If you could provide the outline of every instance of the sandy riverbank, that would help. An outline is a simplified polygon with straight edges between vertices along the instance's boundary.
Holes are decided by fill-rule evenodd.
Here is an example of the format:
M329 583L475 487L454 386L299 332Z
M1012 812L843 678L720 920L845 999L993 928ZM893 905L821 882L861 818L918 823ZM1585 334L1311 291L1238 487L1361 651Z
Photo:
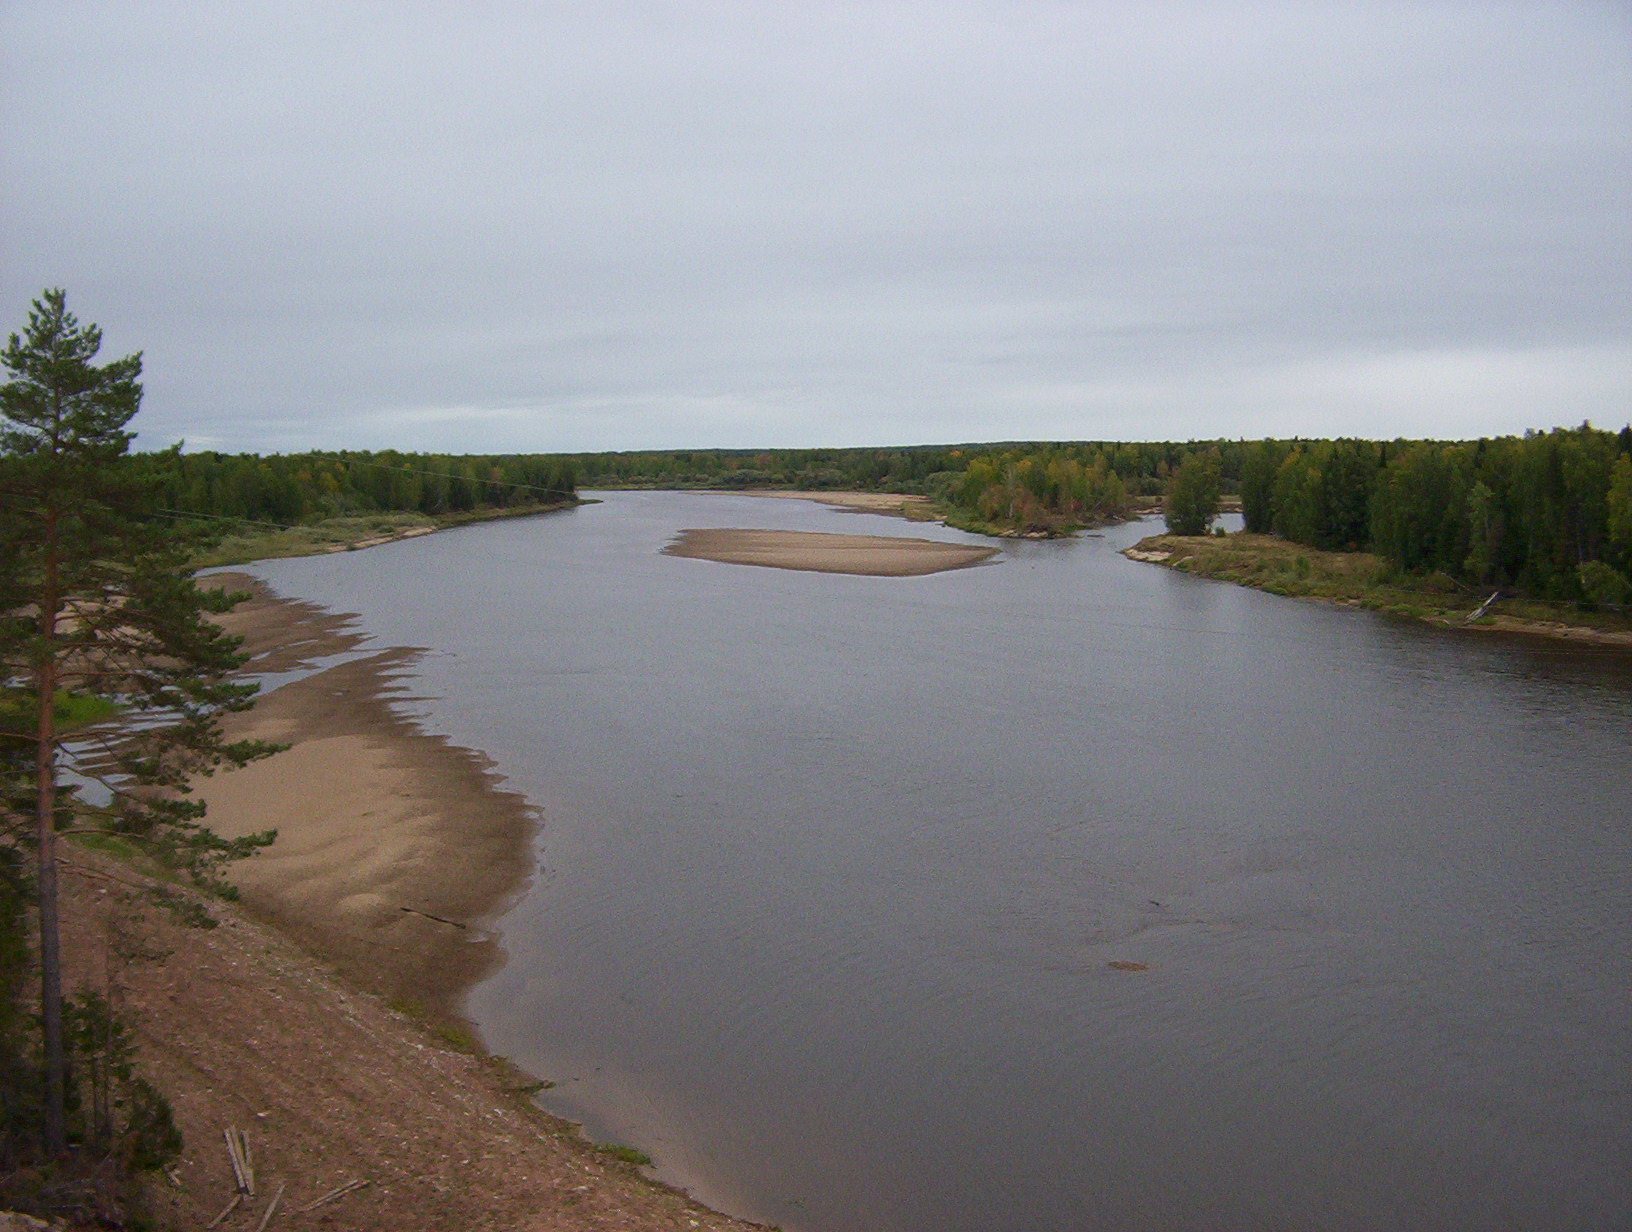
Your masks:
M920 576L977 565L996 554L996 548L896 537L730 528L682 530L678 538L663 549L664 554L719 562L806 571L893 577Z
M784 499L807 500L850 511L900 516L912 520L934 520L932 501L926 496L894 493L820 490L747 489L746 495Z
M532 869L533 819L523 798L500 789L483 757L426 734L393 711L387 700L420 652L394 647L353 658L274 689L226 725L230 736L284 742L291 747L272 758L203 781L196 787L214 829L228 837L275 828L279 838L271 848L236 866L230 875L252 910L335 962L347 977L376 992L422 1004L443 1015L457 1012L462 993L500 960L499 950L482 923L522 889ZM289 670L324 655L358 650L359 638L346 620L304 604L276 600L249 578L227 575L255 595L225 620L232 631L246 637L252 671Z
M283 684L229 724L231 734L288 742L287 752L201 783L211 826L228 835L276 826L278 843L233 870L245 910L203 900L215 928L184 928L156 902L154 886L132 870L78 850L65 861L70 979L104 989L137 1026L141 1068L169 1097L187 1145L171 1180L155 1183L157 1227L202 1228L234 1195L222 1130L230 1124L249 1130L257 1159L258 1193L218 1225L231 1230L256 1228L280 1185L287 1190L270 1228L429 1232L455 1228L547 1232L596 1228L743 1231L751 1226L707 1210L608 1157L526 1099L525 1077L462 1046L455 1015L465 989L502 956L481 922L509 902L531 875L534 821L524 801L501 789L483 757L424 734L387 704L416 651L399 648L370 652L347 618L272 595L251 578L228 579L255 596L225 619L254 657L250 670L289 671L344 650L360 656ZM369 1183L307 1213L297 1208L358 1179ZM430 1023L402 1008L408 1001L427 1007Z

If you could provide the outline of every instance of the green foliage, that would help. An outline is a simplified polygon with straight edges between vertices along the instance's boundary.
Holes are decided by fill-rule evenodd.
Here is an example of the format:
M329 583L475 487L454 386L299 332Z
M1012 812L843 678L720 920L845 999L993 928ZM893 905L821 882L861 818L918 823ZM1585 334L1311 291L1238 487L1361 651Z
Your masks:
M182 1145L165 1099L134 1071L134 1047L128 1027L100 993L85 990L66 1002L63 1015L68 1079L66 1106L70 1139L77 1147L81 1165L109 1159L122 1167L156 1168L174 1159ZM28 908L35 890L20 851L14 846L0 846L0 1132L0 1175L47 1162L40 1150L45 1109L45 1074L39 1034L27 1004L26 988L36 957L29 943Z
M1617 576L1632 576L1632 427L1616 435L1583 425L1579 428L1468 442L1398 441L1386 444L1361 441L1261 442L1245 450L1241 468L1242 508L1249 532L1272 530L1286 540L1325 550L1373 551L1391 567L1418 576L1438 571L1465 582L1510 588L1542 598L1568 602L1618 591L1610 575L1592 566L1601 561Z
M212 929L218 926L218 922L205 905L197 899L162 887L156 887L149 892L149 898L157 905L165 909L174 920L186 927L202 929Z
M650 1156L637 1148L615 1143L596 1144L595 1150L599 1153L624 1163L639 1167L649 1166L654 1162Z
M567 460L576 468L581 486L607 488L728 488L851 489L931 494L940 478L961 468L962 450L940 446L896 448L731 450L593 453L568 456Z
M4 1137L0 1141L0 1173L15 1166L19 1147L26 1144L27 1136L17 1137L28 1126L13 1123L34 1094L30 1066L31 1024L25 1001L26 984L34 967L27 914L34 890L23 855L15 846L0 845L0 1110L4 1117Z
M81 990L66 1005L65 1024L72 1073L78 1090L76 1137L82 1151L114 1160L126 1168L153 1169L169 1163L179 1154L182 1144L167 1101L149 1084L134 1073L135 1048L126 1024L111 1008L103 995L92 990Z
M0 1033L0 1207L30 1210L41 1215L109 1216L109 1176L158 1169L176 1161L184 1145L167 1099L135 1070L135 1045L127 1024L100 992L85 989L66 1001L63 1017L67 1059L67 1129L72 1155L55 1159L41 1149L47 1102L45 1068L36 1033L11 1028ZM0 988L15 1009L17 989L9 985ZM18 932L0 919L0 939ZM15 969L21 974L29 969L26 962ZM114 1191L126 1188L115 1178Z
M1632 452L1620 454L1613 465L1610 486L1606 499L1606 530L1610 551L1617 556L1622 567L1632 573Z
M1167 529L1172 534L1187 536L1204 535L1218 512L1220 499L1220 479L1217 459L1192 452L1186 456L1173 474L1168 488L1164 510Z
M1465 475L1457 457L1447 448L1427 444L1410 447L1384 470L1373 502L1372 549L1412 572L1459 569L1468 556L1468 537L1465 513L1467 502Z
M1620 608L1632 603L1632 580L1603 561L1589 561L1579 566L1578 572L1583 597L1587 602L1597 606Z
M1031 450L1013 450L970 457L961 478L944 489L945 500L965 517L958 523L1020 534L1056 534L1126 516L1129 506L1127 487L1102 450L1092 448L1042 447Z
M27 697L39 697L38 682L50 679L56 712L73 723L99 717L116 707L158 718L94 750L112 759L118 781L131 789L115 793L114 826L141 836L207 881L221 865L271 841L265 836L226 841L201 826L203 806L188 798L188 778L221 763L242 764L272 750L262 742L222 742L219 715L249 706L256 688L229 679L241 662L236 643L205 617L230 607L235 596L198 589L185 565L189 544L160 513L158 484L127 452L132 434L124 429L140 402L139 355L98 367L90 363L101 338L96 326L81 328L54 290L36 303L27 337L12 336L3 360L15 378L1 389L0 471L7 496L0 522L0 684ZM34 723L8 729L13 739L35 733ZM52 721L58 760L75 756L64 748ZM75 807L72 791L60 795L65 813Z
M1272 530L1275 510L1274 491L1278 472L1288 450L1280 442L1266 440L1261 442L1248 453L1242 467L1240 482L1240 492L1245 529L1252 533L1267 533Z
M248 523L287 527L330 519L385 513L414 513L429 519L468 512L556 506L576 500L577 466L568 458L545 455L444 455L351 451L262 456L169 451L132 457L132 467L155 483L159 506L173 522Z

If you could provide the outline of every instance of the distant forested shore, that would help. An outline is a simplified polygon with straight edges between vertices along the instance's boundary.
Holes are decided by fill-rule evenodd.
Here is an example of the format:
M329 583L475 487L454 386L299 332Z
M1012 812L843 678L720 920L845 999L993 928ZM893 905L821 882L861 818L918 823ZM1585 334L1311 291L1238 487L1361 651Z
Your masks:
M1370 551L1406 574L1440 573L1469 583L1511 586L1543 598L1625 603L1632 594L1632 424L1614 433L1586 426L1471 441L1286 440L1141 443L1099 442L832 450L712 451L585 454L572 456L586 486L646 486L848 488L901 491L929 496L953 525L989 534L1057 534L1121 519L1170 495L1187 459L1197 459L1220 493L1239 497L1247 529L1324 550Z
M437 516L577 500L577 473L571 459L555 455L453 455L351 451L263 455L212 452L181 453L172 451L134 455L132 460L159 483L166 509L174 515L290 526L320 518L388 512Z
M1247 529L1323 550L1369 551L1405 574L1439 573L1469 584L1506 586L1552 600L1626 604L1632 597L1632 425L1613 432L1587 426L1472 441L1267 440L1250 441L1017 443L834 449L640 451L542 455L455 455L344 451L269 456L166 452L139 456L161 488L173 516L284 527L361 515L402 514L433 521L497 515L575 502L580 488L757 488L886 491L924 495L951 525L986 534L1057 535L1121 519L1165 501L1181 474L1205 473L1217 493L1239 498Z

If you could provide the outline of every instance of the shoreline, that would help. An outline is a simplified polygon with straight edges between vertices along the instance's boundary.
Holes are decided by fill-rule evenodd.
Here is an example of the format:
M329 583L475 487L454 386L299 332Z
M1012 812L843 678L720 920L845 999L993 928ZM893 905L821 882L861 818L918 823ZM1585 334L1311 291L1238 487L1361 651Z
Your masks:
M1184 537L1162 533L1146 537L1120 552L1128 559L1290 598L1373 611L1415 621L1436 628L1487 634L1508 634L1632 651L1632 627L1601 627L1549 618L1551 613L1521 612L1539 605L1522 597L1502 600L1521 609L1520 613L1481 610L1484 589L1458 594L1417 586L1377 582L1373 576L1379 563L1376 557L1361 553L1328 552L1268 536L1239 532L1225 536Z
M447 1018L463 1019L463 995L503 960L490 922L522 893L535 867L532 846L538 822L522 796L502 790L487 758L424 732L389 704L421 651L403 647L367 652L351 618L276 596L254 578L231 573L212 576L252 596L221 620L228 631L245 638L249 673L318 669L267 691L248 712L226 717L228 738L268 740L290 746L269 758L195 782L195 795L207 805L209 825L227 838L275 828L277 842L227 871L249 909L328 959L348 978L367 989ZM341 654L353 656L326 668L314 661Z
M217 544L196 556L191 564L198 569L225 569L261 560L327 554L366 549L469 524L534 516L571 509L590 502L577 497L570 500L505 507L492 507L435 515L396 510L340 515L285 527L258 525L228 532Z
M287 1182L290 1202L277 1212L277 1227L384 1232L438 1232L447 1227L548 1232L619 1226L638 1232L749 1232L758 1226L713 1210L639 1170L639 1152L586 1139L579 1125L543 1111L531 1097L545 1084L484 1049L464 1013L467 992L505 957L493 924L531 882L539 820L521 795L504 790L488 758L425 732L391 707L419 650L373 647L350 616L275 594L255 577L227 572L200 579L251 595L219 620L252 657L245 674L308 671L267 690L249 712L227 716L228 735L286 742L290 748L249 766L194 781L211 827L228 836L276 825L278 841L226 871L243 899L237 906L177 886L139 859L121 863L76 844L63 863L74 902L65 949L71 986L98 987L133 1021L139 1045L137 1067L167 1096L186 1141L180 1161L146 1186L157 1229L203 1227L235 1194L221 1132L230 1125L250 1131L264 1188L216 1227L254 1229L274 1189ZM351 1182L367 1182L335 1203L305 1212L299 1207Z

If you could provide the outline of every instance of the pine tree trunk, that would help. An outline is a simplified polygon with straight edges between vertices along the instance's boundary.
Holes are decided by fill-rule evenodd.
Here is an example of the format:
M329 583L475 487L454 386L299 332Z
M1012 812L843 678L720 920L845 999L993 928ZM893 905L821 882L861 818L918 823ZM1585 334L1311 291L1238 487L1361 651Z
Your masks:
M48 1155L57 1156L66 1151L65 1073L66 1069L63 1035L61 969L55 831L56 780L54 714L56 682L57 562L55 548L55 517L47 518L44 589L38 618L44 646L36 675L38 726L36 753L39 940L43 1042L46 1076L45 1147Z

